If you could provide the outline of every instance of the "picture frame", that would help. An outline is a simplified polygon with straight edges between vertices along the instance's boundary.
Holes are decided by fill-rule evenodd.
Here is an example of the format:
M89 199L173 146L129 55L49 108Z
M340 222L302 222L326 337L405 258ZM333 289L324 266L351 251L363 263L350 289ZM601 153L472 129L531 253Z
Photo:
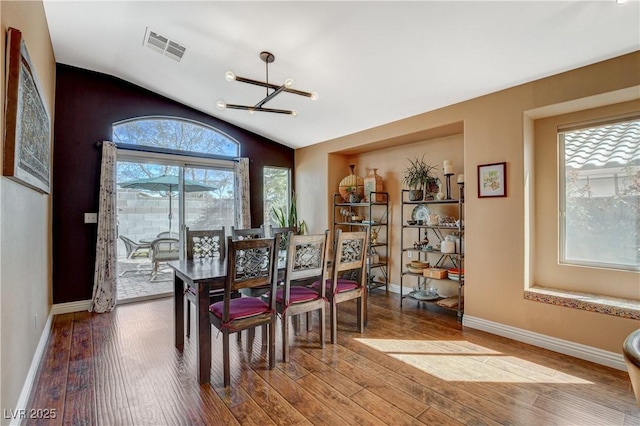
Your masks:
M503 197L507 196L506 163L507 162L497 163L478 165L478 198Z
M44 101L44 97L27 50L21 31L10 27L7 31L6 67L5 84L6 89L4 150L3 163L3 175L41 193L49 194L51 177L51 127L50 116Z

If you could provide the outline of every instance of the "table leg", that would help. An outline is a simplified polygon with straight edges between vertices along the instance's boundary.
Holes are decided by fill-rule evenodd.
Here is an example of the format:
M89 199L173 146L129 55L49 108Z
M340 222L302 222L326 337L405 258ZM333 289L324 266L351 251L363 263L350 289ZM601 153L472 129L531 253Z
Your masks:
M184 282L174 271L174 327L175 331L174 340L175 347L181 351L184 349Z
M211 359L211 326L209 316L209 287L208 283L198 283L197 288L197 294L198 306L196 316L196 334L198 337L197 359L198 365L198 375L200 383L206 383L210 382Z

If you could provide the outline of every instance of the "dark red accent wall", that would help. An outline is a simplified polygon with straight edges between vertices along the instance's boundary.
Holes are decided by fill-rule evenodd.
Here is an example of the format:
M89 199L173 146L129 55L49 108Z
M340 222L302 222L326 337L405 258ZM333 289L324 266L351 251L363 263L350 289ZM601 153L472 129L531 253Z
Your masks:
M101 155L101 150L95 143L111 139L112 123L131 118L156 115L185 118L207 124L224 132L240 142L242 155L250 159L251 214L252 226L259 226L263 222L262 171L264 166L294 167L294 150L285 146L124 81L113 77L64 65L57 64L54 134L52 199L53 205L53 304L91 299L92 293L96 236L96 224L83 224L84 212L97 212Z

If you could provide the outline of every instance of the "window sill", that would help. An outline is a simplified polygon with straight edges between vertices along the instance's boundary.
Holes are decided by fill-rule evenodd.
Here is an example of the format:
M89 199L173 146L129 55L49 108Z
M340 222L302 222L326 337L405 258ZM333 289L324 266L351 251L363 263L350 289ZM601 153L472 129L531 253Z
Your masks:
M525 299L545 303L593 312L630 319L640 320L640 300L616 298L602 295L562 290L543 287L533 287L525 291Z

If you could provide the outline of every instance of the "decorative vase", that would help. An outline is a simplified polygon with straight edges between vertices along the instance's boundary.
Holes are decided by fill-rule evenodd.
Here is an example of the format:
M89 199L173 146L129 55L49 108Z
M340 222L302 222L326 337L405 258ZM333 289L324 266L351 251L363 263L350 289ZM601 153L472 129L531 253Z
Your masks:
M364 182L365 200L371 202L384 202L384 196L381 194L375 194L371 197L371 192L383 192L383 178L377 174L377 168L367 168L368 174L364 177Z
M424 194L423 190L412 189L410 190L409 191L409 196L408 194L409 201L422 201L423 199Z
M345 202L350 202L350 193L358 194L361 200L364 196L364 183L363 178L355 174L355 165L351 164L353 165L349 165L351 174L342 179L339 185L339 192L341 196Z

